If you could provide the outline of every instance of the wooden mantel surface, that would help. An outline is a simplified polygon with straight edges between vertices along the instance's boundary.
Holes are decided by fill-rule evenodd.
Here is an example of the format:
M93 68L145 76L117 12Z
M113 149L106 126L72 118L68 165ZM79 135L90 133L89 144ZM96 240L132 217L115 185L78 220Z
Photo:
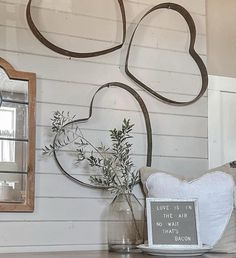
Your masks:
M25 253L5 254L0 254L0 258L149 258L156 257L145 254L140 253L132 254L121 254L104 251L78 251L74 252L60 252L40 253ZM198 257L207 258L236 258L236 254L219 254L207 253L202 256L198 256ZM155 256L157 257L164 258L165 256Z

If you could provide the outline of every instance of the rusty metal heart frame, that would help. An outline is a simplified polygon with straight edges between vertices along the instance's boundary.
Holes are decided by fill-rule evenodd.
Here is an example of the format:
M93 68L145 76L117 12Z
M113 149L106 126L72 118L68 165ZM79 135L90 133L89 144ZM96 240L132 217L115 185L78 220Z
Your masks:
M126 35L126 19L125 10L123 2L123 0L117 0L119 4L121 14L122 18L122 30L123 28L122 42L119 44L113 47L99 51L83 53L76 52L65 49L62 48L57 46L44 37L40 32L36 26L32 18L31 11L31 6L32 0L29 0L26 10L26 16L28 24L32 32L37 39L44 45L53 51L66 56L77 58L85 58L94 57L110 53L121 48L123 45L125 41Z
M167 104L179 106L184 106L189 105L195 102L202 97L206 90L208 86L208 75L207 70L204 63L200 57L196 52L194 48L195 41L196 37L196 28L193 20L191 16L186 9L179 5L174 3L163 3L155 6L145 13L136 26L131 37L128 47L125 64L125 72L132 80L149 93L155 97L159 100ZM202 82L201 90L195 98L189 101L184 102L180 102L169 99L161 95L135 77L129 70L129 60L130 52L134 36L142 20L150 14L159 9L170 9L175 11L179 13L184 18L188 25L190 33L190 38L189 53L196 63L200 71Z
M86 183L74 177L68 172L64 169L59 160L57 156L56 145L57 140L59 136L63 133L63 129L69 125L73 124L74 123L79 123L86 122L91 118L93 111L93 104L95 97L102 89L112 87L117 87L123 89L127 91L136 99L140 106L145 120L147 139L147 155L146 166L150 167L152 162L152 132L150 119L148 111L144 102L138 93L132 88L125 84L118 82L111 82L105 84L98 88L98 89L94 94L90 103L89 112L89 113L88 117L80 119L77 119L67 123L61 128L55 136L53 142L53 155L56 162L63 174L73 181L83 186L84 186L97 189L107 189L104 187L102 187Z

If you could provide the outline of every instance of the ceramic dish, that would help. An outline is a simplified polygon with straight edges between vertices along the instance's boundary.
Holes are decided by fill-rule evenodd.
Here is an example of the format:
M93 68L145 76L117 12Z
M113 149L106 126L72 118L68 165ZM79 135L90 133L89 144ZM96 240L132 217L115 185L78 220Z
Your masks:
M201 248L190 248L192 249L180 248L173 249L162 247L164 248L158 248L149 246L146 244L142 244L138 246L143 252L148 254L160 256L199 256L207 252L213 248L204 244Z

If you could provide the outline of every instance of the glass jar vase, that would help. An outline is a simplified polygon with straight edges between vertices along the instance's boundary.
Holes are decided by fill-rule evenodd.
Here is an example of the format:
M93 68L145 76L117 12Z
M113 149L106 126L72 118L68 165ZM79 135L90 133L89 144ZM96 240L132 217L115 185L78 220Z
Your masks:
M112 202L109 207L108 214L108 243L109 251L120 252L125 253L134 252L138 252L137 245L143 243L144 216L144 210L141 204L135 196L131 193L123 193L116 196Z

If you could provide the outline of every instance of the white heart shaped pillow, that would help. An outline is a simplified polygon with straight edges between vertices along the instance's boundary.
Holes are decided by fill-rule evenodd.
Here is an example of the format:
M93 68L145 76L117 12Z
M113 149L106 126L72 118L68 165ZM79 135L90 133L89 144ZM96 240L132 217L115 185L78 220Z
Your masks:
M163 173L158 172L148 177L146 184L148 192L148 197L161 198L197 198L199 205L200 237L203 244L214 246L221 237L229 221L233 210L234 196L234 181L232 176L223 172L217 172L208 173L199 178L189 182L181 180L173 176Z

